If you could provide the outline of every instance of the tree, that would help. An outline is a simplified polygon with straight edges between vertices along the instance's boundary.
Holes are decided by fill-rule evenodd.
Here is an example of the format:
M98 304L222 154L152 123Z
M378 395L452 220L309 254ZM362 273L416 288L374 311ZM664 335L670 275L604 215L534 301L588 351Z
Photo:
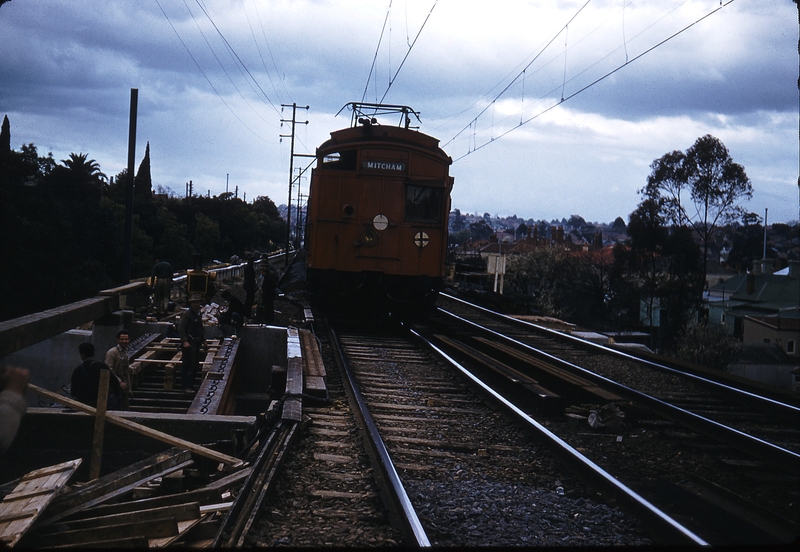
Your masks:
M618 216L614 221L612 225L612 230L615 232L621 233L626 231L626 225L622 217Z
M91 194L95 189L98 193L95 197L100 198L103 182L107 177L100 169L99 164L93 159L88 159L88 154L81 153L79 154L71 153L68 159L62 160L63 167L56 167L55 170L62 171L66 170L64 177L55 179L60 185L60 190L67 195L82 196L86 194ZM62 186L66 184L66 189Z
M602 305L602 297L598 298L596 291L598 287L597 278L591 266L583 261L580 257L560 249L538 249L530 254L510 256L507 262L505 282L515 291L531 295L534 308L547 315L569 319L581 323L596 321L601 313Z
M461 231L465 229L465 220L459 209L455 209L454 214L453 230L457 232Z
M152 197L152 187L151 170L150 155L149 140L146 146L144 157L134 178L134 190L135 196L148 199Z
M678 338L675 354L680 359L713 369L724 371L727 367L736 357L741 349L739 343L728 334L722 326L716 325L709 325L706 321L687 325Z
M88 154L81 153L79 154L71 153L68 159L61 161L71 172L77 181L81 183L96 182L99 177L105 177L105 174L101 172L99 164L93 159L88 159Z
M647 184L640 192L649 198L660 200L664 214L676 225L691 227L702 242L703 259L702 272L704 279L706 272L705 263L712 238L718 226L728 223L741 216L743 209L736 204L740 199L751 199L753 189L743 167L733 161L727 149L720 140L710 135L701 137L685 152L675 151L666 154L653 162Z
M742 225L732 229L732 242L730 251L727 260L729 265L739 267L750 267L753 261L760 259L763 254L763 242L764 230L762 224L762 219L757 213L745 213L742 217Z
M487 223L485 219L480 219L476 222L470 223L469 230L472 236L474 241L487 240L494 232L491 226Z
M635 211L630 214L627 230L631 249L630 253L631 263L638 274L643 284L643 290L648 302L649 325L652 329L655 300L658 294L659 259L667 236L667 230L664 224L664 218L661 213L662 209L661 200L649 198L641 202Z

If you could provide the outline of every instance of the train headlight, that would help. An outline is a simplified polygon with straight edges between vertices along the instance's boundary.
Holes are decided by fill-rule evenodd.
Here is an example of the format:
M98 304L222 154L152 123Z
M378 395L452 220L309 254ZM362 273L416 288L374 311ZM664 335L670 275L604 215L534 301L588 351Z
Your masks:
M378 240L378 237L375 231L371 228L365 228L362 233L361 240L364 246L371 246L376 244Z
M385 230L388 226L388 218L385 216L380 214L373 217L373 226L376 230L380 231Z
M421 231L414 235L414 242L417 247L422 248L426 247L429 242L429 237L426 232Z

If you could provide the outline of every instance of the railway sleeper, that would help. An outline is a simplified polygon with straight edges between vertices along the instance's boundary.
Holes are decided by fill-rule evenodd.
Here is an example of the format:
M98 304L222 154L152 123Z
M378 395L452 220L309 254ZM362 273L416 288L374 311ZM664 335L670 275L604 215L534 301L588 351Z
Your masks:
M514 349L508 346L497 343L484 338L477 337L474 339L489 349L496 351L506 357L522 363L542 376L547 378L553 383L547 382L548 386L560 382L574 388L580 389L591 397L609 402L624 402L623 398L615 393L604 389L581 377L556 367L545 361Z
M455 349L514 384L518 385L527 391L534 400L534 409L551 414L563 414L564 404L562 397L541 385L534 379L501 362L496 360L481 352L463 343L441 335L434 335L436 340Z
M797 525L737 495L718 485L696 476L690 482L676 483L660 480L656 483L660 493L672 499L674 504L687 515L701 522L704 527L711 527L718 535L718 540L713 541L719 545L751 545L780 544L794 541L799 531Z

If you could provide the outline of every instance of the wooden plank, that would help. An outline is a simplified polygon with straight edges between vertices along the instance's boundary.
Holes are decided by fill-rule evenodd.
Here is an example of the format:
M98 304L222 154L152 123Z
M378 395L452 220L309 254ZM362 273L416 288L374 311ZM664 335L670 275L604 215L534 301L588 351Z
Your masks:
M140 536L130 537L81 543L81 548L108 550L113 549L134 549L143 550L148 548L150 542L146 537ZM69 544L59 545L49 546L48 549L63 549L74 550L76 546Z
M286 420L298 422L302 421L302 400L298 398L285 399L282 411L282 420Z
M161 519L140 521L135 523L78 529L52 534L32 536L25 541L26 547L47 547L67 544L75 546L81 545L86 542L143 536L149 539L170 537L178 535L177 521L171 517Z
M198 489L198 490L155 497L112 504L106 504L88 508L71 516L70 520L82 519L143 510L192 502L196 502L200 505L201 513L204 505L220 503L222 492L218 489Z
M218 490L221 492L225 491L236 485L240 482L245 480L249 476L252 471L252 466L248 466L209 484L203 487L202 489L211 489Z
M295 328L290 328L287 328L287 338L286 342L287 350L287 366L285 391L286 399L283 406L282 413L282 419L298 422L302 420L303 366L302 346L301 345L299 331Z
M27 474L11 493L7 495L0 504L0 541L11 548L23 537L40 514L53 500L58 493L81 464L82 459L77 459Z
M147 427L114 414L108 413L105 418L112 423L171 445L183 448L201 456L235 467L242 465L243 461L237 458L217 452L202 446ZM51 399L61 404L73 407L77 410L90 414L95 414L95 408L31 384L29 384L29 389L40 395Z
M43 525L57 521L84 509L107 501L151 480L168 474L192 464L191 455L188 451L174 448L136 463L124 469L109 474L80 487L61 494L53 503L48 511L48 518L43 521Z
M305 379L305 385L306 393L319 396L324 396L327 389L325 380L321 377L315 376L307 376Z
M285 392L289 395L302 395L303 385L302 358L289 358L287 361L287 368Z
M137 523L157 520L167 518L172 518L179 522L182 521L198 519L202 513L198 502L187 502L184 503L119 513L49 524L31 534L32 539L56 533L111 526L127 525Z
M325 377L326 373L323 361L318 347L316 339L312 332L305 330L299 330L299 334L303 348L304 373L309 376Z
M213 516L213 512L202 516L196 519L191 520L179 521L177 525L178 527L178 533L171 537L153 539L149 539L148 548L162 548L170 545L178 540L190 530L202 522L209 519Z
M0 322L0 357L2 357L55 336L110 314L118 308L118 297L96 297L80 301L64 306L2 322Z
M19 479L19 482L26 481L64 472L71 469L69 462L60 464L35 470L26 474Z
M622 401L623 399L618 395L614 393L600 388L588 380L582 377L557 367L553 366L542 360L508 346L483 338L478 337L476 340L493 349L498 350L537 369L572 385L583 388L587 392L607 401Z

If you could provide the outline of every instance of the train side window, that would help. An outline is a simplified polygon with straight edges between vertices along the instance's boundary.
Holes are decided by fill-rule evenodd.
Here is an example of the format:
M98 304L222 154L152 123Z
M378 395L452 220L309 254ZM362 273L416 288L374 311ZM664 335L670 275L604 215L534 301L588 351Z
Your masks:
M412 221L440 222L442 207L442 188L436 188L409 184L406 189L405 214L405 220Z
M322 160L324 169L343 170L355 170L357 165L357 149L335 152L331 152L325 155Z

